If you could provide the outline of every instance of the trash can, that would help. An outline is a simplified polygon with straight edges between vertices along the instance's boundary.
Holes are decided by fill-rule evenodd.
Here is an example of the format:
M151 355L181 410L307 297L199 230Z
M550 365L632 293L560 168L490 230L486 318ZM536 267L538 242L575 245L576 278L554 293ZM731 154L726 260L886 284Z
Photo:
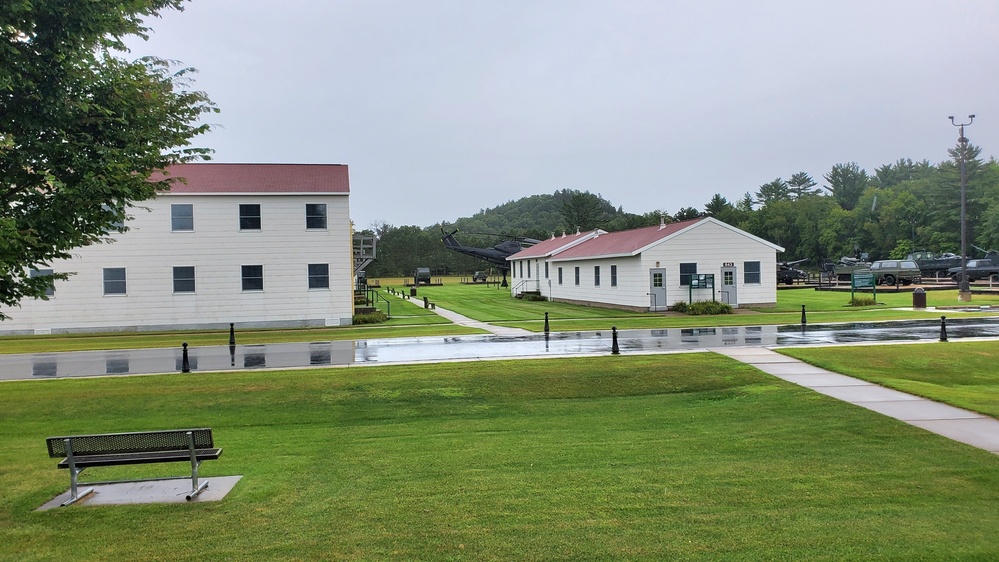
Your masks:
M414 286L413 285L410 289L410 296L412 297L416 297L417 295L417 288Z
M920 287L921 288L916 288L913 292L913 305L912 305L914 309L926 309L926 294L924 289Z

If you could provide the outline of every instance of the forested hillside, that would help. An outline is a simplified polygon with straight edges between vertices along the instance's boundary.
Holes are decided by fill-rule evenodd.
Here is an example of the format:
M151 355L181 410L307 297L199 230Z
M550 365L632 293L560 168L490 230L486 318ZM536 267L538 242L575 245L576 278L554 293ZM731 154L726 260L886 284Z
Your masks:
M709 215L786 248L780 259L809 259L805 266L817 269L822 262L867 252L872 259L902 257L912 249L960 253L960 157L965 157L967 181L967 219L969 256L978 256L982 250L999 249L999 163L993 158L981 160L979 147L959 145L949 151L950 160L938 164L902 158L869 173L854 162L837 164L818 181L801 171L760 185L733 203L717 193L701 209L683 208L671 213L656 208L640 215L624 212L602 196L575 190L561 190L549 195L536 195L512 201L444 225L401 226L381 225L374 234L378 237L378 260L367 268L370 277L411 275L416 267L430 267L438 274L464 274L489 268L484 262L444 249L440 229L457 230L461 244L486 248L506 239L520 237L543 239L562 232L600 228L615 231Z

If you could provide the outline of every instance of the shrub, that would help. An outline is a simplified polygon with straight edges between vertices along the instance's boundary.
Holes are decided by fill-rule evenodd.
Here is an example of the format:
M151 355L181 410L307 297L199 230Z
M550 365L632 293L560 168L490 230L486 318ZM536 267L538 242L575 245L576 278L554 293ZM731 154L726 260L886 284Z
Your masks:
M535 293L524 293L522 296L522 300L527 301L547 301L547 298L545 296Z
M849 306L861 307L862 306L872 306L878 304L876 300L871 297L854 297L850 302Z
M688 309L688 303L685 301L676 301L671 307L673 311L680 313L686 313Z
M687 308L687 314L692 315L707 315L728 314L732 314L733 310L730 305L716 301L701 301L690 304Z
M381 311L373 311L375 312L360 314L355 314L352 319L353 324L372 324L384 322L388 320L387 315Z

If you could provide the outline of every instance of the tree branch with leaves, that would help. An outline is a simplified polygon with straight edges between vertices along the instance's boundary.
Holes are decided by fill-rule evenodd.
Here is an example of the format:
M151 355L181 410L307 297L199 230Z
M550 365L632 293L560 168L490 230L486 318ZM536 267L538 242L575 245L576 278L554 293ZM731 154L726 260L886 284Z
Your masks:
M149 177L173 164L207 158L211 150L190 146L193 138L208 131L209 125L199 122L203 115L219 111L204 92L190 89L193 70L160 58L124 59L126 36L146 37L145 20L167 9L183 9L183 0L132 0L124 3L108 0L14 0L0 5L0 305L15 306L25 298L43 298L54 280L67 277L67 271L51 277L31 277L30 270L46 266L54 260L68 258L72 249L99 242L112 232L122 232L129 207L166 189L179 178L160 175L156 182Z

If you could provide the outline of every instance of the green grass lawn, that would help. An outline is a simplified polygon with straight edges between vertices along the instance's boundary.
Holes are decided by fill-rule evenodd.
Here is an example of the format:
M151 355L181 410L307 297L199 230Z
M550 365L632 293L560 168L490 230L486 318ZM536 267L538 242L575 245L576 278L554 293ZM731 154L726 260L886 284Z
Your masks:
M552 331L583 331L608 329L611 325L623 329L751 325L796 324L800 322L801 305L805 304L809 324L866 321L939 318L941 312L920 312L893 309L911 305L911 293L879 294L879 307L848 307L849 294L805 289L778 291L778 307L768 309L740 310L731 315L695 316L673 313L652 314L550 302L533 302L512 298L507 289L483 285L461 285L455 279L447 278L444 286L420 287L416 299L405 299L387 292L391 285L398 292L406 288L383 283L380 293L391 305L391 320L382 324L331 328L247 330L237 327L237 340L241 345L303 341L356 340L380 338L457 335L479 333L483 331L455 325L423 306L424 295L437 305L477 320L539 332L543 331L545 314L549 312L549 326ZM128 349L162 347L174 347L185 341L194 346L223 345L228 344L228 330L212 331L184 331L160 333L140 332L37 336L0 336L0 353L30 353L100 349ZM957 305L957 290L927 292L928 306ZM999 304L999 296L974 295L973 305ZM992 313L947 312L948 316L996 314ZM388 308L380 299L378 306L387 312Z
M944 342L913 345L831 347L784 349L779 352L818 366L902 391L999 418L999 345L993 341L981 342Z
M241 345L311 341L358 340L403 337L442 336L488 333L483 330L456 325L431 310L423 309L422 302L407 301L390 296L392 318L386 322L377 324L361 324L347 327L285 329L246 329L236 326L237 343ZM111 349L132 349L174 347L185 341L192 346L228 345L229 333L227 329L212 331L134 332L68 334L31 336L0 336L0 353L33 353Z
M710 353L677 355L184 375L0 383L0 560L608 560L992 560L999 557L999 458L770 377L748 366ZM202 475L244 475L225 501L209 503L99 507L76 506L44 512L32 511L68 487L68 477L45 453L44 438L50 435L173 428L209 425L225 452L220 460L202 464ZM184 471L179 464L92 469L89 478L128 478Z
M851 298L850 292L830 291L817 291L813 289L787 289L778 291L778 301L776 309L759 309L764 312L800 312L801 305L806 305L806 310L827 312L840 311L844 309L857 310L857 308L848 306ZM971 303L958 303L958 292L955 288L945 290L929 290L925 292L928 307L945 307L969 304L974 306L993 305L999 306L999 294L973 294ZM913 303L912 291L888 292L878 290L877 296L878 306L862 307L862 309L873 310L888 308L911 307ZM856 292L856 297L872 297L871 293Z
M809 324L866 321L940 318L940 311L893 310L913 305L911 293L878 293L878 306L850 307L850 293L803 289L778 291L777 307L737 311L733 315L693 316L674 313L652 314L540 301L528 301L511 298L506 290L478 285L446 285L436 287L419 287L418 293L445 308L478 320L540 332L544 326L544 315L548 311L550 328L555 331L568 331L606 329L613 325L620 329L775 324L799 324L801 317L801 306L805 305ZM927 306L957 305L957 290L927 291ZM975 295L973 305L999 304L999 295ZM995 311L981 313L955 312L948 314L975 315L995 315Z

